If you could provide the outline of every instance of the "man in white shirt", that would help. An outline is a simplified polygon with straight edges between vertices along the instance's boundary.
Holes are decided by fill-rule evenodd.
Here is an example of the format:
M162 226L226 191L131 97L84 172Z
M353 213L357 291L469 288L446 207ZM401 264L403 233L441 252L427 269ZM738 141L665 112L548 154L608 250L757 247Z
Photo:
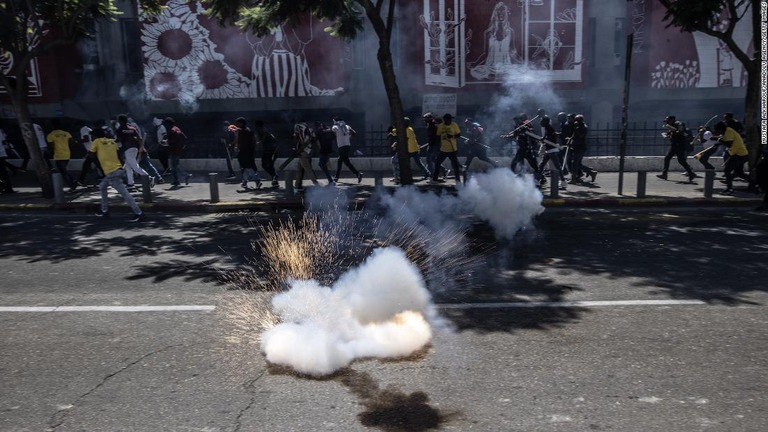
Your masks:
M153 123L156 127L157 153L157 157L163 167L163 175L170 173L169 155L170 156L168 145L166 138L167 130L162 119L155 117L153 119Z
M337 146L339 153L339 157L337 161L337 166L336 177L334 178L334 182L338 182L343 162L357 177L359 184L362 180L363 174L354 167L349 158L351 143L350 137L357 133L353 128L345 123L341 116L334 117L334 124L331 129L336 135Z

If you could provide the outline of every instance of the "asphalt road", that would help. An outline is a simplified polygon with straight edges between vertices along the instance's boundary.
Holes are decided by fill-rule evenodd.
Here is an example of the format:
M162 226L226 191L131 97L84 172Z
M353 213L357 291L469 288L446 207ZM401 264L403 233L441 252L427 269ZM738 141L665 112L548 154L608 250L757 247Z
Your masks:
M259 224L277 216L256 214L176 215L154 214L139 227L119 217L104 222L82 214L0 213L0 431L414 431L439 430L462 431L762 431L768 428L767 286L763 281L768 259L768 215L740 209L655 209L549 209L512 244L497 243L482 224L473 228L467 268L455 270L460 282L432 287L443 322L435 326L432 345L410 358L394 361L364 360L326 379L307 378L267 364L246 330L236 327L232 315L266 295L262 292L237 290L220 279L222 269L238 268L254 255L250 242L259 236ZM127 312L119 307L148 307L160 309ZM178 306L198 306L202 310L169 310ZM99 310L65 309L92 305Z

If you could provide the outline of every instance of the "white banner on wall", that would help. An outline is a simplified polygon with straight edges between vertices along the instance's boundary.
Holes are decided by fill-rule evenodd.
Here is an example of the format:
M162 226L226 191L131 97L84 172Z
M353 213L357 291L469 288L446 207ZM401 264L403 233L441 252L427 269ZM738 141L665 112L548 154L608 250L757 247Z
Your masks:
M440 117L446 113L449 113L454 116L456 115L457 103L457 94L438 93L436 94L424 94L422 108L422 113L431 112L436 117Z

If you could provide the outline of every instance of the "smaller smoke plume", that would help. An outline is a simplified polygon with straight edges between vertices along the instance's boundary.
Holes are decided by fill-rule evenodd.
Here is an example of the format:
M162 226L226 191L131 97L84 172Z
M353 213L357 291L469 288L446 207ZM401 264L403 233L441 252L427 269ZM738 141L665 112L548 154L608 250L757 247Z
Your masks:
M395 358L407 356L425 346L431 338L433 332L421 313L430 311L430 297L418 268L410 262L402 250L395 248L376 249L361 266L346 273L331 287L325 287L312 280L292 281L290 290L273 297L273 312L279 316L281 322L263 333L261 347L270 363L291 367L300 373L316 376L328 375L346 366L356 359L368 357Z
M120 97L127 103L128 111L134 119L145 119L150 115L145 103L146 97L145 85L143 81L140 81L131 85L123 85L120 89Z
M477 217L487 222L493 227L497 237L502 239L511 240L517 232L530 226L534 217L542 213L545 209L541 204L543 196L540 190L536 187L532 176L517 176L511 170L504 168L497 168L486 173L474 174L459 192L459 198L473 213Z

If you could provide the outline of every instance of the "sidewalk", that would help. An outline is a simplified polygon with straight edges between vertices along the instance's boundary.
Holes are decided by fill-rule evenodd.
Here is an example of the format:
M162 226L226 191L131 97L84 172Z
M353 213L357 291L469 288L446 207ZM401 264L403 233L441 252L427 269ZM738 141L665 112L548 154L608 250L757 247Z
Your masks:
M718 180L714 181L712 198L704 198L704 177L696 178L693 183L688 183L686 177L676 172L671 172L667 181L656 178L655 173L647 173L645 197L637 197L638 172L625 173L623 179L623 195L618 194L619 173L613 172L600 172L595 183L569 184L566 190L559 190L557 198L552 196L548 183L542 189L545 207L605 207L628 206L645 207L668 206L735 206L756 207L760 205L762 196L744 191L746 184L736 182L734 196L720 195L725 186ZM211 202L211 186L208 172L194 172L190 184L173 188L169 182L156 185L151 191L151 203L145 201L141 190L133 194L140 206L150 212L220 212L244 210L277 211L286 208L303 209L303 193L297 192L290 197L285 188L285 181L281 180L280 187L271 187L267 180L260 190L241 191L239 181L227 182L225 173L218 173L219 202ZM16 193L0 195L0 210L11 211L30 211L61 210L79 212L97 211L100 200L99 190L95 187L78 188L74 193L64 192L64 203L57 204L54 199L43 198L33 173L16 174L12 179ZM384 188L392 189L400 187L389 181L391 174L384 172L374 173L366 172L361 184L347 173L336 187L348 190L358 204L362 204L374 193L377 173ZM430 185L420 179L414 186L424 190L455 190L455 181L451 178L439 185ZM115 192L110 189L110 205L128 211L126 206ZM305 191L313 187L309 181L305 181ZM326 180L319 180L322 188L327 184Z

